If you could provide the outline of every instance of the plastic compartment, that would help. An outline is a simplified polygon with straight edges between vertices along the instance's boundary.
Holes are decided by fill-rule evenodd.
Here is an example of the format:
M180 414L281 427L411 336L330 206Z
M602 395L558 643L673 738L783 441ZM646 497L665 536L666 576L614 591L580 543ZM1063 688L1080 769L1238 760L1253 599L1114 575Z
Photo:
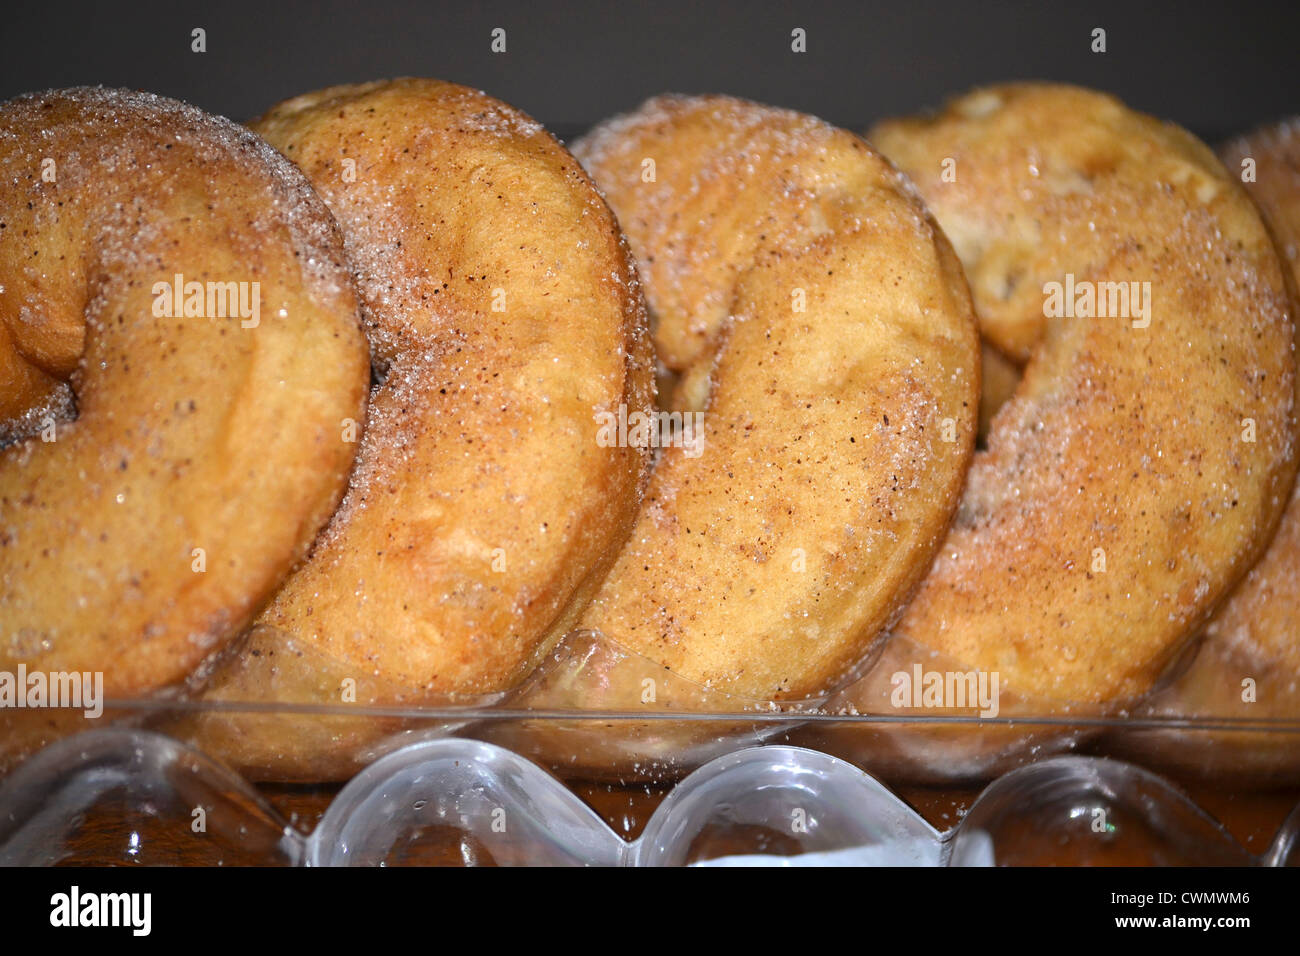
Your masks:
M1208 716L1025 714L986 716L892 707L883 689L907 651L885 651L854 687L874 686L852 713L830 713L836 699L777 704L733 698L683 680L590 631L571 633L533 677L508 695L436 705L388 707L331 704L197 703L182 700L110 701L99 720L60 710L5 711L11 745L49 744L0 780L0 863L177 863L311 865L497 864L706 865L1117 863L1215 865L1300 863L1300 811L1294 812L1266 851L1245 849L1166 778L1196 777L1195 754L1208 754L1204 773L1235 788L1300 786L1300 720ZM282 778L262 767L230 768L183 736L195 716L248 715L275 734L329 742L349 772L311 782L344 784L309 835L284 820L257 785ZM635 840L625 840L574 793L575 781L602 781L672 787ZM888 788L974 782L984 790L960 823L940 833ZM600 712L570 709L575 684L586 701L600 687Z
M239 743L240 728L256 728L262 740L306 742L329 758L320 766L279 767L274 760L239 761L243 751L201 748L253 781L343 782L391 750L421 740L456 735L491 741L569 777L622 781L674 781L716 757L774 739L832 753L891 781L937 784L985 782L1018 767L1083 746L1179 776L1229 777L1238 785L1300 785L1300 715L1243 703L1187 718L1148 704L1132 711L1104 714L1083 706L1045 714L1006 694L995 713L981 716L978 708L895 707L890 693L892 675L915 668L917 654L896 640L874 655L857 680L820 699L774 702L738 698L686 680L591 630L571 632L527 680L510 692L477 698L359 705L337 703L337 695L322 691L319 700L289 703L254 701L190 702L178 699L107 701L104 717L84 720L78 711L0 710L0 769L72 732L123 722L191 741L199 718L222 731L206 739ZM926 658L926 668L942 668L944 662Z
M1148 771L1110 758L1055 757L1006 774L985 789L958 824L941 833L876 779L843 760L817 751L781 745L745 748L714 759L679 782L657 808L637 840L625 841L555 776L505 748L472 739L447 738L408 745L379 759L340 790L310 834L299 833L249 784L182 743L153 732L121 727L78 734L43 751L0 784L0 865L94 864L273 864L293 866L454 865L851 865L978 866L1051 862L1093 865L1288 865L1300 863L1300 807L1293 813L1264 852L1253 856L1176 788Z

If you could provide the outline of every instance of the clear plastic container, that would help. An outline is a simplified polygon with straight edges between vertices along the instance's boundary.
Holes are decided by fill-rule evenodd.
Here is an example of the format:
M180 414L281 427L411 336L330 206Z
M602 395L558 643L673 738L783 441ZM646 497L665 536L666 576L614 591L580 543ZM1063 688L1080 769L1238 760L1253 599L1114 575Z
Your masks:
M22 740L53 739L0 780L0 864L101 863L319 865L487 864L502 865L972 865L1015 864L1278 865L1300 863L1300 810L1248 849L1186 795L1179 784L1202 777L1242 793L1268 787L1272 804L1300 795L1300 719L1063 714L978 716L880 708L878 712L832 713L826 699L794 705L738 700L680 680L591 632L574 632L539 673L511 694L478 700L388 707L329 704L196 704L178 700L113 702L100 719L47 711L7 711ZM336 774L301 780L265 767L231 768L194 747L179 730L206 716L251 718L289 738L331 741ZM594 781L617 792L652 794L657 805L621 834L580 795ZM964 788L969 804L939 827L895 794L918 786ZM595 681L612 707L597 712L565 709L566 686ZM319 819L288 819L267 795L309 795ZM880 680L898 662L883 653L860 680ZM657 679L655 700L641 701L644 674Z

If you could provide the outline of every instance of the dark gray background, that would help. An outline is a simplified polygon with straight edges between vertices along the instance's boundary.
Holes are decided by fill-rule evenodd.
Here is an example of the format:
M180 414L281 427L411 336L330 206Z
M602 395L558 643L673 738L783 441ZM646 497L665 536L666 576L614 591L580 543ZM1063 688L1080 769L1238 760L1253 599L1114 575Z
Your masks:
M644 1L634 2L401 2L229 3L141 2L103 6L38 0L10 4L0 23L0 98L47 87L92 83L133 87L171 95L236 119L249 120L278 100L322 86L399 75L435 76L478 87L531 113L564 137L657 92L725 92L807 111L856 130L881 117L939 104L947 95L977 84L1016 78L1060 79L1113 91L1138 108L1179 122L1211 140L1300 110L1300 1L1050 3L916 0L889 3ZM1090 53L1090 31L1097 25L1108 30L1108 53ZM499 25L508 31L508 53L490 53L490 30ZM790 52L790 30L797 25L808 30L808 53ZM190 53L190 29L206 28L208 53Z

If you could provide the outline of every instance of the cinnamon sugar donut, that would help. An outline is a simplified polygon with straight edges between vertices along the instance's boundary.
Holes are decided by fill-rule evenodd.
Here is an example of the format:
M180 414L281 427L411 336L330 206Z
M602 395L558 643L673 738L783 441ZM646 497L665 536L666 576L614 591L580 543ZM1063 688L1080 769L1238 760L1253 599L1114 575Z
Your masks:
M972 447L978 401L978 343L968 292L951 249L900 175L857 137L809 116L722 96L664 96L601 126L573 147L616 211L642 268L660 359L683 378L672 396L676 411L702 411L702 445L664 448L631 538L581 623L688 681L744 700L801 699L827 691L859 663L925 569L949 524ZM582 693L585 706L626 703L602 697L603 681Z
M105 695L128 698L181 682L243 630L302 554L339 501L356 448L343 437L344 422L364 416L368 363L355 300L334 222L300 173L259 138L241 127L172 100L127 91L81 88L25 95L0 106L0 433L0 672L102 672ZM57 731L60 716L46 710L31 726L6 728L7 745L28 733L35 742ZM5 711L11 721L32 712Z
M1072 702L1110 709L1144 695L1267 544L1288 496L1296 468L1294 317L1281 264L1253 204L1207 148L1180 129L1134 113L1109 96L1060 85L1024 84L982 89L957 99L936 117L880 123L868 138L913 178L965 265L983 334L1007 356L1027 362L1022 382L992 421L987 450L976 454L954 528L894 633L924 658L1001 676L1004 715L1068 710ZM837 704L875 709L880 702L849 693Z
M649 448L600 442L599 415L642 410L653 404L653 365L636 275L613 217L574 158L528 116L480 92L435 80L407 79L322 90L279 104L253 126L300 166L338 219L357 281L377 378L351 488L307 563L292 576L257 622L244 653L218 674L204 701L406 704L501 692L520 680L575 620L603 578L632 524L649 460ZM186 725L202 746L253 776L303 780L347 775L380 725L343 718L302 721L216 713Z
M1140 716L1225 718L1249 721L1285 720L1293 725L1290 733L1168 731L1119 734L1117 745L1185 772L1247 774L1259 779L1300 779L1300 745L1293 726L1300 721L1300 486L1296 487L1269 548L1207 625L1203 640L1187 670L1141 707ZM1300 119L1293 119L1230 141L1219 152L1231 175L1246 176L1246 188L1259 205L1296 285L1300 287Z

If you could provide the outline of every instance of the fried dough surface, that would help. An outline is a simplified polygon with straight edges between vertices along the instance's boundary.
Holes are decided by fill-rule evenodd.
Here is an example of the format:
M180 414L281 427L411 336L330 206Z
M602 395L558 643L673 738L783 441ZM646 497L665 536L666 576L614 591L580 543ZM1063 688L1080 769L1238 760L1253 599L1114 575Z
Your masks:
M0 500L3 504L3 661L62 670L104 670L112 693L132 694L177 681L257 611L336 505L355 450L341 439L341 422L365 409L366 354L334 224L299 173L252 133L174 101L121 91L81 89L26 96L4 105L0 147L5 245L0 316L14 350L5 358L71 382L77 418L58 424L53 442L34 436L6 447L0 460ZM254 328L238 315L159 317L154 284L188 281L260 282L260 319ZM42 181L42 158L55 159L55 181ZM39 387L17 396L17 401L44 402ZM194 571L195 547L205 550L206 571Z
M572 623L602 579L632 524L649 459L647 448L602 446L597 413L653 406L653 372L644 306L632 264L611 213L578 164L542 127L520 112L481 93L440 81L407 79L318 91L277 105L254 127L301 166L340 222L358 284L377 377L356 470L347 494L308 562L292 576L259 620L244 654L221 673L206 700L267 700L340 703L344 681L353 680L358 703L413 703L502 691L519 681ZM341 740L366 741L366 729L339 730L322 722L288 734L278 725L209 714L202 722L202 743L255 775L311 776L344 773Z
M903 179L860 139L814 118L722 96L666 96L602 125L573 147L617 213L642 270L661 361L682 377L672 397L677 410L703 410L702 445L664 448L632 536L582 622L686 679L738 696L765 700L810 697L831 687L859 662L927 566L951 519L974 438L979 389L978 343L969 296L956 258Z
M1144 704L1143 715L1165 717L1209 717L1245 720L1300 719L1300 570L1300 491L1293 493L1277 531L1267 550L1208 623L1201 644L1186 671ZM1254 177L1245 188L1258 203L1296 285L1300 287L1300 121L1294 119L1230 141L1219 151L1231 175L1243 175L1243 160L1252 159ZM1193 733L1183 731L1145 735L1127 734L1118 743L1154 760L1198 773L1231 773L1241 780L1248 773L1256 779L1296 779L1300 766L1300 751L1293 733Z
M248 130L172 100L125 91L84 88L26 95L0 106L0 363L7 446L0 450L0 670L103 672L106 695L127 698L179 683L246 627L305 550L339 501L356 448L342 440L343 420L363 417L368 362L354 295L333 221L298 170ZM216 282L228 293L224 307L211 290Z
M1290 491L1296 467L1294 317L1281 265L1256 209L1207 148L1184 131L1129 111L1111 97L1071 87L1024 84L976 90L933 117L885 122L868 134L871 141L912 177L964 262L984 335L1006 355L1027 361L1022 383L992 421L987 450L976 454L955 527L895 633L948 658L1001 675L1005 685L1041 704L1128 701L1146 692L1268 543ZM1048 316L1052 283L1076 290L1074 315ZM1089 317L1080 297L1090 287L1108 306ZM1109 283L1127 283L1128 310Z
M1280 526L1268 550L1206 627L1208 641L1240 646L1245 658L1262 662L1277 680L1270 687L1274 703L1289 700L1292 709L1286 715L1300 719L1300 630L1296 629L1300 608L1300 494L1293 492ZM1249 156L1256 161L1255 179L1245 187L1259 205L1291 274L1293 294L1300 286L1300 119L1294 119L1228 143L1220 152L1230 172L1240 172L1242 159ZM1232 681L1239 690L1240 679Z

